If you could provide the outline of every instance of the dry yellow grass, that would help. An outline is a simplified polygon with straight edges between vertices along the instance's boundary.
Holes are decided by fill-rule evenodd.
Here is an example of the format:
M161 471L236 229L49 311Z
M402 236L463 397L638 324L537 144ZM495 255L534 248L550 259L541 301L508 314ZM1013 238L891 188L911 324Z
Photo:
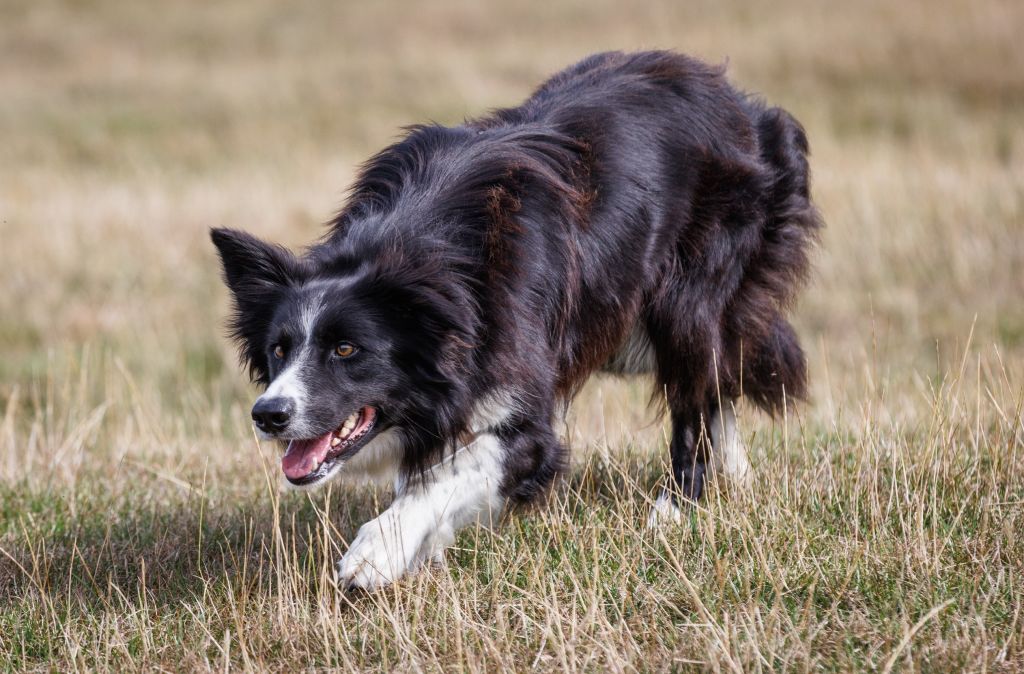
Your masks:
M637 7L606 1L273 4L268 1L164 4L9 0L0 5L0 489L0 669L725 670L951 668L1010 672L1024 668L1024 170L1024 5L1019 2L653 2ZM498 532L469 531L440 567L374 596L341 597L329 581L330 564L387 493L340 485L314 498L278 494L274 452L255 446L246 419L252 394L220 329L228 303L205 232L225 224L298 246L311 240L341 200L356 164L408 123L432 119L447 123L522 99L544 76L594 50L670 47L729 64L733 80L792 110L806 125L812 144L815 194L828 224L813 281L795 315L812 363L813 401L772 423L749 411L742 419L757 477L750 495L715 489L683 528L652 535L641 527L665 463L664 428L646 411L643 385L598 379L580 395L567 428L577 462L546 508L511 517Z

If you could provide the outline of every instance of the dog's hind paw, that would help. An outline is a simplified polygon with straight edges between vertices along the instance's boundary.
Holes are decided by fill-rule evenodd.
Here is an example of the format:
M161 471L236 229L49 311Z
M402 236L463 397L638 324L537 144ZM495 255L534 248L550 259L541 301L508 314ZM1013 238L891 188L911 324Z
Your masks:
M667 490L663 490L652 508L647 520L647 530L654 530L666 526L679 526L682 522L682 511L672 496Z

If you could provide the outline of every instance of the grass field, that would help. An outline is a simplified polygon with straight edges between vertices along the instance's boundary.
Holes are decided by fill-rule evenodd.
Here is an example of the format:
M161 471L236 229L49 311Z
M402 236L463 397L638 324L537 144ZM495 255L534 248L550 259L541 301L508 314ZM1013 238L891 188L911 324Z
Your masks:
M607 0L484 3L182 2L7 0L0 4L0 458L0 670L688 670L1024 670L1024 40L1024 4L1017 0L936 2L659 1L636 7ZM522 99L546 75L594 50L667 46L728 64L734 82L788 108L805 123L812 145L815 195L827 223L812 283L794 315L811 360L812 400L773 422L748 409L740 418L757 476L749 494L716 487L682 527L649 533L642 525L666 467L665 426L646 409L646 384L595 379L580 396L564 431L574 448L574 466L544 507L509 517L498 531L468 530L440 566L374 595L344 596L332 585L329 572L360 524L388 502L388 491L340 484L314 497L279 492L275 451L256 445L247 418L254 391L239 371L222 327L228 304L206 230L226 224L297 246L312 240L341 201L356 165L410 122L450 122Z

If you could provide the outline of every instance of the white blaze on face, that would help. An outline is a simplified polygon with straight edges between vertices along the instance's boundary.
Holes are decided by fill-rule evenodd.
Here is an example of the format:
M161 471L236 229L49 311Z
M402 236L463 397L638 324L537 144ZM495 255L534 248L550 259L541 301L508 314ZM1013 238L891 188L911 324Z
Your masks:
M323 293L318 293L313 295L304 302L301 310L299 323L301 340L293 346L293 353L288 354L289 362L286 368L275 377L266 390L256 401L282 398L290 400L293 404L292 421L287 431L288 437L300 437L314 433L306 426L305 411L309 395L308 384L304 379L302 374L310 359L315 357L313 342L313 332L318 317L323 308Z
M257 400L283 398L291 399L296 404L296 415L301 407L300 403L306 397L305 386L300 377L301 368L303 361L301 352L293 360L271 383L266 390Z

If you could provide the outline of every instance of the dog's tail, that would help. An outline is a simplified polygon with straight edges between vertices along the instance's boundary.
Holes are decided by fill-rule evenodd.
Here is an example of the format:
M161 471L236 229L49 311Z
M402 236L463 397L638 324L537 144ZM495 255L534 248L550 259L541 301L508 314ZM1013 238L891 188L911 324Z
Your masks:
M781 315L777 315L768 332L749 352L743 362L743 372L742 393L759 407L773 416L785 410L786 400L804 400L807 393L807 370L805 356L793 328Z
M762 234L762 244L750 267L748 305L762 322L751 343L744 345L743 392L760 407L771 414L782 410L785 397L801 399L806 396L806 363L796 335L784 316L809 273L811 252L822 224L819 214L811 201L807 138L801 125L785 110L773 106L762 111L757 123L762 160L772 174L768 198L768 211Z
M811 200L810 193L809 146L803 127L785 110L776 107L764 110L758 122L762 158L774 173L770 194L768 219L766 223L761 254L766 257L764 263L779 277L772 292L781 309L787 308L808 274L810 253L821 226L821 219Z

